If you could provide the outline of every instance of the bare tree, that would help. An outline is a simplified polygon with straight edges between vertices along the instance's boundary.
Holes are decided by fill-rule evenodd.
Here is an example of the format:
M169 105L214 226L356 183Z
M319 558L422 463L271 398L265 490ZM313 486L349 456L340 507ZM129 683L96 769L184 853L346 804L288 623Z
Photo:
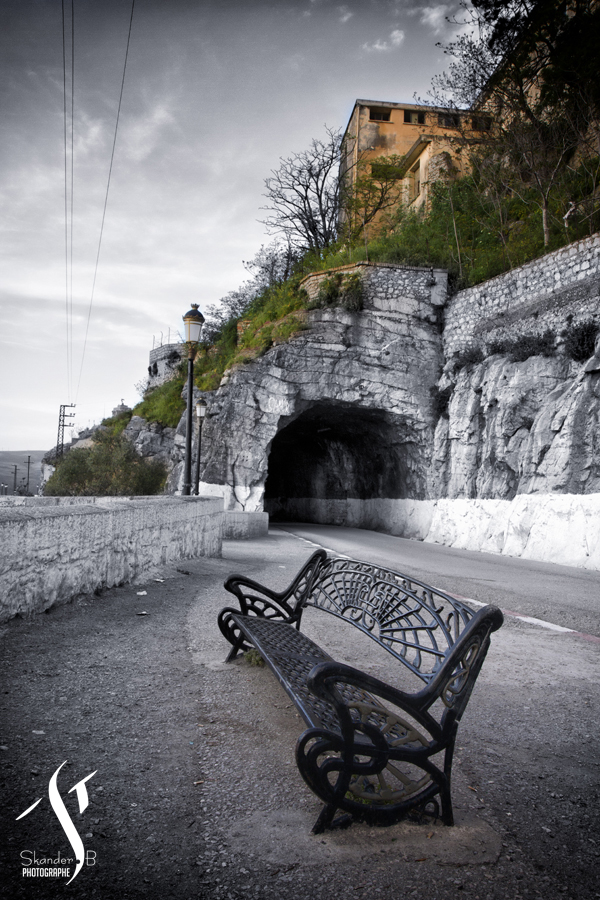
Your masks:
M318 251L330 246L336 239L340 185L339 171L341 138L339 130L326 128L327 137L322 140L314 139L309 149L280 160L280 165L265 181L267 206L262 208L271 214L264 221L270 234L283 234L290 246L299 251L313 250Z
M260 249L253 259L249 261L243 261L243 266L253 275L253 283L258 287L266 288L285 282L291 275L300 256L288 240L284 241L275 240L266 246L262 245Z

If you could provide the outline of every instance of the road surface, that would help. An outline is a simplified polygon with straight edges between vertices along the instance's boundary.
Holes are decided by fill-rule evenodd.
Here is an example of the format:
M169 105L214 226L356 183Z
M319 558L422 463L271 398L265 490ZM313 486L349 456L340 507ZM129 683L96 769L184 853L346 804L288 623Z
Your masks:
M335 526L292 522L278 523L276 527L344 555L379 564L407 573L442 590L481 602L494 604L505 610L541 619L568 628L600 637L600 572L486 553L456 549L436 544L405 539L372 531Z
M278 528L258 540L225 542L222 559L186 560L136 584L123 585L25 619L15 619L0 628L3 673L0 697L0 898L8 900L332 900L478 900L594 900L598 895L599 831L598 776L600 645L570 633L553 632L509 616L493 641L460 729L452 777L457 827L411 822L379 829L362 824L316 836L309 834L321 805L301 778L294 759L294 746L304 726L271 671L242 659L224 665L228 647L217 626L217 613L234 598L222 588L226 577L237 571L281 591L312 553L312 546ZM404 678L403 667L374 658L355 630L332 616L317 613L302 629L339 660L376 672L383 663L386 682ZM86 864L67 888L67 876L29 877L27 860L71 855L71 845L50 801L50 780L58 771L56 786L83 843ZM443 554L458 561L452 578L457 585L470 555L365 533L375 544L408 545L398 563L407 568L409 549L426 553L420 574L444 572ZM86 778L89 804L82 812L72 788Z

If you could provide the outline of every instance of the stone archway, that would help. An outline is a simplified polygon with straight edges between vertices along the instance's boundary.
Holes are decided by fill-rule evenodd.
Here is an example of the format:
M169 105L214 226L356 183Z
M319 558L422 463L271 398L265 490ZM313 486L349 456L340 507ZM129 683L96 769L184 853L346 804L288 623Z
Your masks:
M265 509L273 520L318 520L331 515L331 508L352 501L367 501L380 499L423 498L425 488L425 466L422 457L422 447L414 441L409 424L404 418L381 409L363 408L347 403L321 402L311 406L278 431L271 444L265 488Z

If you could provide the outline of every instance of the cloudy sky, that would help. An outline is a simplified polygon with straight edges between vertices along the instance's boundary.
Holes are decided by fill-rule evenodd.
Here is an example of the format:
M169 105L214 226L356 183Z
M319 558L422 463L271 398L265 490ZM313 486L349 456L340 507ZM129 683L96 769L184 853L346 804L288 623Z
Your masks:
M2 0L0 7L0 229L0 373L1 383L0 450L49 449L55 442L60 403L76 402L76 424L82 428L108 414L123 398L130 406L139 400L135 387L145 376L152 342L181 328L181 315L196 301L203 310L249 277L241 264L271 240L260 221L265 179L281 158L305 148L328 127L345 127L356 98L403 102L426 94L433 75L445 68L445 57L435 42L449 39L456 30L445 21L458 10L458 2L435 5L401 0L136 0L126 75L95 288L91 300L131 10L131 0L75 0L72 300L67 302L65 270L65 184L62 15L62 0ZM70 50L67 46L67 80L70 86ZM72 2L65 2L68 30Z

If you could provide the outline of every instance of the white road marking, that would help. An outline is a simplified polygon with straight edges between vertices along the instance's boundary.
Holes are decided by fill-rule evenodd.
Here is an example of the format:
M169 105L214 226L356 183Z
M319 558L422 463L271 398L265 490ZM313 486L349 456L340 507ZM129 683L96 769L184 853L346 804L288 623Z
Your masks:
M578 633L576 630L565 627L533 617L511 611L501 610L506 615L521 619L521 620L540 627L559 632L568 633ZM472 598L468 598L453 594L456 597L462 601L480 607L486 606L487 604Z
M600 638L590 635L537 618L511 611L506 610L502 610L503 614L520 620L555 632L577 634L595 642L600 642ZM301 540L313 546L324 549L340 558L350 559L352 558L337 551L305 538L295 535ZM478 607L489 605L471 598L467 598L456 594L451 594L457 599L467 603L470 603Z

